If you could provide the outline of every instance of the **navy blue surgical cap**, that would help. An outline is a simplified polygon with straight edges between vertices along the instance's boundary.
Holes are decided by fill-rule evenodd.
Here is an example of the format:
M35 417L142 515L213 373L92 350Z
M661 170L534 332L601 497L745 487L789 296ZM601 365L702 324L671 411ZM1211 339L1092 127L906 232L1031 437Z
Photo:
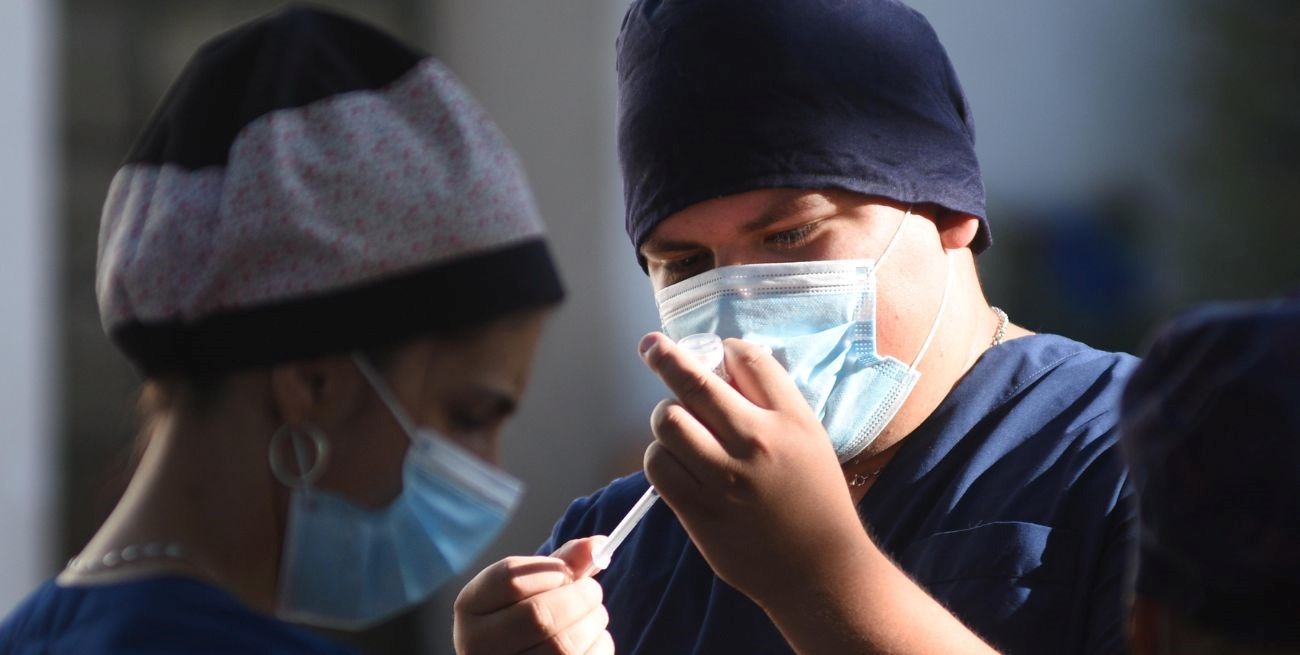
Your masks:
M636 0L626 14L618 41L619 153L624 177L627 231L637 249L660 220L701 201L762 188L829 188L885 197L904 203L932 203L980 218L981 226L972 247L977 254L991 245L983 185L974 148L974 129L969 107L946 53L928 22L917 11L893 0Z
M1136 587L1137 594L1160 601L1193 622L1243 642L1286 647L1300 646L1300 453L1300 302L1290 300L1240 305L1217 305L1198 309L1175 320L1156 337L1149 354L1130 381L1123 398L1122 441L1140 501L1141 535Z

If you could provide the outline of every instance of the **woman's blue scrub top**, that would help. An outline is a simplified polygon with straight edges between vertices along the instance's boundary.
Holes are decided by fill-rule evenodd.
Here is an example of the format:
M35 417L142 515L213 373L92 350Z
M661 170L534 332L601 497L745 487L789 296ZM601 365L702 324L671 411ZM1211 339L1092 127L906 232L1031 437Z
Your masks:
M1125 610L1121 600L1127 549L1136 537L1136 518L1115 435L1120 391L1138 360L1128 355L1102 352L1058 336L1036 335L1013 340L988 350L927 420L907 438L858 508L876 543L936 599L993 646L1007 653L1124 653ZM618 653L652 655L784 654L793 652L761 609L714 575L666 504L658 503L638 526L600 577ZM539 552L548 553L570 539L609 532L648 486L643 474L635 474L573 502Z
M351 651L295 626L255 612L224 591L195 579L168 576L95 586L61 587L52 580L41 586L0 623L0 655L157 655L181 653L207 655L251 654L350 655Z

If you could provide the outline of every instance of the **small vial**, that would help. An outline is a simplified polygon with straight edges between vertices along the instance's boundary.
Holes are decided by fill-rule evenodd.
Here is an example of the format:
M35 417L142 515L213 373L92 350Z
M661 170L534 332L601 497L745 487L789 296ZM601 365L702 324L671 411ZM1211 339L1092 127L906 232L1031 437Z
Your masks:
M691 354L695 359L725 380L729 379L726 370L723 343L720 337L711 333L698 333L683 337L676 344Z

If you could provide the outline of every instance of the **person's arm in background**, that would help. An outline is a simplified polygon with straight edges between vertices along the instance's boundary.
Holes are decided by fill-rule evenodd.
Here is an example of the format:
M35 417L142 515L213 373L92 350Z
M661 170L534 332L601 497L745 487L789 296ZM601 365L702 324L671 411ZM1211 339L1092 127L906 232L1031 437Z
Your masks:
M484 569L463 588L455 601L453 635L457 655L511 655L529 653L564 655L603 655L614 653L612 638L606 629L608 616L603 605L601 586L589 577L579 577L591 562L593 550L602 537L571 540L550 556L529 556L507 557Z
M725 340L726 356L733 386L707 371L661 334L642 341L644 359L680 400L665 400L655 410L651 420L656 439L645 454L645 473L674 512L717 575L762 606L796 651L804 655L860 653L988 653L995 652L900 570L870 539L853 505L838 462L821 425L781 365L765 349L733 339Z

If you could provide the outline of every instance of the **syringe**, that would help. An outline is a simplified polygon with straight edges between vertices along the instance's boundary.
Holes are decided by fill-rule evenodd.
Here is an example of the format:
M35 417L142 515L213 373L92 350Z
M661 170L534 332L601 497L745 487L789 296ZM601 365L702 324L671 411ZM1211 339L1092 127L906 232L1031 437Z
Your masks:
M594 551L592 562L581 577L587 577L607 568L610 564L613 554L660 497L656 489L651 485L621 520L603 543ZM726 380L727 376L721 339L716 335L708 333L701 333L684 337L676 343L716 374Z
M651 485L608 536L607 540L597 548L593 554L592 563L584 573L582 577L587 577L607 568L611 562L612 555L649 510L660 497L656 489Z

